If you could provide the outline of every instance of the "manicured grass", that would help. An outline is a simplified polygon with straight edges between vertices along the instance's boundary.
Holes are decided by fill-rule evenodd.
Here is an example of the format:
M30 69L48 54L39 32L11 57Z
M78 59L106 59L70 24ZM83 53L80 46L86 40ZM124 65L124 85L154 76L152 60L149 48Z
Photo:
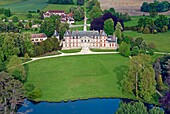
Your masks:
M83 26L78 27L70 28L70 30L74 31L79 30L77 31L82 31L83 30Z
M82 50L80 49L73 49L69 50L61 50L61 52L66 53L73 53L80 52Z
M18 2L25 1L23 0L0 0L0 5L9 4Z
M93 52L115 52L117 50L107 49L89 49Z
M12 12L24 12L33 11L37 11L39 9L40 10L44 8L44 7L48 5L48 0L25 0L23 1L14 3L2 5L0 5L0 7L9 8L10 8Z
M139 33L135 31L125 31L123 32L125 36L131 36L135 38L140 37L144 38L144 39L147 43L151 43L151 42L155 43L156 47L156 51L166 52L170 52L170 31L169 31L165 33L151 34L145 34Z
M74 56L54 58L39 60L28 64L28 73L27 82L25 83L30 83L34 85L36 87L41 89L42 91L42 96L39 98L34 100L39 101L55 101L84 99L93 98L100 97L98 98L105 97L127 98L131 98L134 99L134 95L126 95L122 93L120 86L120 82L122 79L124 74L127 70L127 64L129 59L121 56L118 54L108 54L104 55L90 55Z

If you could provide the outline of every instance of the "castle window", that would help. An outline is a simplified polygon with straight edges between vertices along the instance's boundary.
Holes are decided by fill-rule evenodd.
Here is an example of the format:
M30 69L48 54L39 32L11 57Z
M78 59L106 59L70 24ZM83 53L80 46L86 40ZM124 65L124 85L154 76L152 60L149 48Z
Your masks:
M83 42L83 40L80 41Z

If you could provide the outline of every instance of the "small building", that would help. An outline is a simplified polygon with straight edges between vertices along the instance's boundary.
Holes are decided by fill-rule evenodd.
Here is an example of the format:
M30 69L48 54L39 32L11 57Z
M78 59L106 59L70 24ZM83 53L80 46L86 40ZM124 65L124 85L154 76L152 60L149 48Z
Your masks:
M31 41L34 43L38 43L47 39L47 37L44 33L40 33L38 34L32 34L31 37Z
M65 12L62 10L49 10L43 14L44 18L49 17L52 15L57 15L62 16L60 15L65 15Z

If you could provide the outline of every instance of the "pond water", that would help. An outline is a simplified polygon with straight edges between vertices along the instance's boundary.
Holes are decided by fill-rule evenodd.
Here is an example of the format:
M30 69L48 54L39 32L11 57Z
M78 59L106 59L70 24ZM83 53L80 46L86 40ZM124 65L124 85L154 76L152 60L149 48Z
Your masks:
M32 110L29 114L114 114L118 108L121 101L121 99L89 99L87 100L81 100L65 102L55 103L56 102L49 103L51 102L46 102L34 103L30 101L25 100L28 104L28 107L22 106L18 109L18 112L25 112L27 110L33 109Z

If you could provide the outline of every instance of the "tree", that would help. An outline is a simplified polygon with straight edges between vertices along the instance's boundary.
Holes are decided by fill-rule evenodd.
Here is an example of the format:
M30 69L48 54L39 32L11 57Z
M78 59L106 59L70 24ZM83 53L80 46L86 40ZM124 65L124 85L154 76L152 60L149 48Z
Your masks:
M166 93L166 95L162 98L161 98L159 102L164 108L169 110L170 112L170 92Z
M49 3L56 4L73 4L74 3L73 0L48 0Z
M40 31L42 33L44 33L48 36L46 37L51 37L54 33L55 28L55 24L52 19L48 19L44 20L45 21L41 24Z
M79 7L75 10L74 11L74 16L73 16L76 21L81 21L84 17L84 12L83 8Z
M119 21L116 25L115 32L114 31L115 36L119 39L118 40L119 45L122 41L123 40L122 35L122 28L123 30L121 23Z
M60 38L61 40L63 38L64 34L68 29L69 28L68 24L64 23L61 23L59 28L59 32Z
M157 13L156 9L153 9L149 11L150 17L154 18L154 17L158 15L158 11Z
M121 54L126 57L129 57L131 54L130 49L130 45L124 42L123 41L120 45L119 50L120 54Z
M23 65L22 66L22 61L19 59L21 58L19 58L15 55L13 56L12 56L7 66L7 70L10 74L12 76L16 79L19 79L21 81L25 81L26 77L25 69Z
M0 72L0 106L1 108L0 113L5 114L14 114L17 109L17 105L21 104L23 101L24 96L25 98L24 94L24 91L22 83L17 80L16 80L8 74L4 72Z
M30 13L29 12L26 16L28 17L26 18L32 18L32 14Z
M137 98L140 97L147 101L149 101L156 92L156 84L154 71L151 64L151 58L149 55L141 54L137 55L139 56L134 56L130 59L129 66L129 71L127 76L123 79L122 84L123 90L129 93L131 93L135 94Z
M132 103L133 102L129 103L121 103L120 107L118 109L115 114L133 114L131 113L136 114L148 114L147 109L143 103L142 102L138 102Z
M140 47L136 46L132 48L131 55L133 56L137 56L139 53L139 48Z
M149 110L149 114L164 114L164 110L162 110L158 107L153 107L153 108Z
M144 34L149 34L150 33L150 29L147 27L145 27L143 31Z
M10 17L12 15L10 9L4 9L3 12L5 16Z
M157 27L161 28L161 30L164 26L168 26L169 25L169 21L167 17L164 15L159 15L159 19L158 17L154 22L154 23L156 26Z
M15 23L19 21L17 16L14 16L12 19L13 22Z
M111 18L109 19L104 22L104 31L105 31L107 35L113 35L114 29L114 23L112 19Z
M84 0L77 0L77 5L84 5Z
M94 5L92 9L89 13L90 19L94 19L100 17L102 14L102 10L99 8L101 7L99 7L95 5L95 7Z
M164 114L164 112L161 108L157 107L153 107L153 108L149 110L149 113L147 110L146 105L145 107L144 103L140 102L132 102L128 103L121 103L119 108L118 109L115 114Z
M15 55L19 54L19 49L16 47L15 46L13 38L9 36L6 36L4 40L4 42L2 46L3 53L5 58L8 59L13 55Z

